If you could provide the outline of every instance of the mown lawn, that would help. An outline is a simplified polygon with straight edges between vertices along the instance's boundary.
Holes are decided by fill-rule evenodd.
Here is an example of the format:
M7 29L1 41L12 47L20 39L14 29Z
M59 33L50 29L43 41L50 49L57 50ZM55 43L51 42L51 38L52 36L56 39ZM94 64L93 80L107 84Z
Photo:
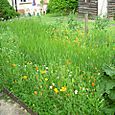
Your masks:
M30 107L35 111L41 115L98 115L96 114L102 115L104 114L102 110L104 102L102 97L101 99L100 86L100 81L102 73L102 66L105 64L111 65L114 61L115 43L115 26L111 26L106 28L106 30L99 30L94 28L94 22L90 22L90 29L87 35L84 32L83 21L78 21L76 23L67 17L61 17L44 16L40 17L32 17L15 19L5 22L0 22L0 38L1 44L0 48L1 52L1 57L0 88L6 87L17 96L22 100Z

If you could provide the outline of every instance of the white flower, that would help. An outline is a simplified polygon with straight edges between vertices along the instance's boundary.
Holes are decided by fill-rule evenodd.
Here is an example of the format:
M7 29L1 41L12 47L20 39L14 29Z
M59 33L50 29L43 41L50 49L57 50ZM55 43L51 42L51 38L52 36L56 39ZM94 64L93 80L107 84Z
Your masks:
M48 70L48 67L46 67L46 70Z
M83 86L82 90L84 91L85 89Z
M24 65L25 69L27 66L28 65Z
M55 83L52 83L52 86L55 86Z
M78 90L75 90L74 93L77 94L78 94Z
M53 89L53 86L48 87L51 89Z
M69 78L70 77L73 75L69 74Z

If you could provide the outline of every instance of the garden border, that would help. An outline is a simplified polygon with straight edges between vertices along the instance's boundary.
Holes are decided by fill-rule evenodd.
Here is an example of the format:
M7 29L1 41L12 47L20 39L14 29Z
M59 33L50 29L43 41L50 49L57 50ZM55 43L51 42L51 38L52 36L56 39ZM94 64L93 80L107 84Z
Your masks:
M37 113L32 111L34 110L31 109L23 102L17 97L6 88L2 88L4 89L2 90L4 94L8 95L12 100L13 98L13 102L14 101L20 105L22 107L27 110L27 112L31 114L32 115L40 115Z

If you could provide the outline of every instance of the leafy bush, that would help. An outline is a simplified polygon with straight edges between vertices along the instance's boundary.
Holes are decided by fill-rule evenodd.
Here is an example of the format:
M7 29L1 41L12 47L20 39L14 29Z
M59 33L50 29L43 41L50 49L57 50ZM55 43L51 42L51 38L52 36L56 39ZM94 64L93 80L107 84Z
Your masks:
M104 73L102 85L102 91L103 89L102 93L105 100L105 104L104 111L106 114L115 115L115 68L113 67L111 67L107 65L103 67Z
M48 7L50 11L50 12L55 13L56 13L60 12L64 14L68 14L72 11L76 12L75 11L77 10L78 4L78 0L50 0L49 5L48 3Z
M7 20L19 15L18 12L17 14L13 8L12 8L7 0L0 0L0 20Z

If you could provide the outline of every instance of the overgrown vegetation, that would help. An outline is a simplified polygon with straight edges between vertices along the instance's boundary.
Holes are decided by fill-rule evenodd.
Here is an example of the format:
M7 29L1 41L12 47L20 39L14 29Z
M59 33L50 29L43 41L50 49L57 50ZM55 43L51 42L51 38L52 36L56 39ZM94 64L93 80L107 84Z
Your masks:
M55 13L68 14L71 12L74 12L75 13L78 7L78 0L50 0L48 5L48 9L49 9L51 13Z
M102 92L101 92L105 100L105 106L103 110L105 113L106 114L114 115L115 113L115 66L111 66L105 65L103 68L104 73L101 86Z
M51 16L50 18L46 17L37 18L27 18L15 19L11 21L4 22L0 22L1 27L0 31L1 51L1 64L0 87L6 87L17 96L22 100L30 107L41 115L64 115L68 114L77 115L94 115L98 114L100 115L104 115L102 109L104 105L103 99L97 94L100 89L100 85L101 69L103 64L105 63L109 65L113 62L114 48L114 28L110 28L106 31L101 31L97 30L92 27L93 30L90 30L87 36L85 36L82 24L84 22L79 22L81 28L70 28L74 25L68 22L69 19L65 20L65 18L57 19L53 22ZM72 21L75 20L71 17ZM47 22L50 21L50 24Z
M20 14L16 13L14 9L13 10L13 6L12 8L7 0L0 0L0 22L2 20L6 20L10 19L19 15Z
M100 30L106 30L109 24L109 19L105 17L101 18L102 17L97 17L95 21L95 29Z

